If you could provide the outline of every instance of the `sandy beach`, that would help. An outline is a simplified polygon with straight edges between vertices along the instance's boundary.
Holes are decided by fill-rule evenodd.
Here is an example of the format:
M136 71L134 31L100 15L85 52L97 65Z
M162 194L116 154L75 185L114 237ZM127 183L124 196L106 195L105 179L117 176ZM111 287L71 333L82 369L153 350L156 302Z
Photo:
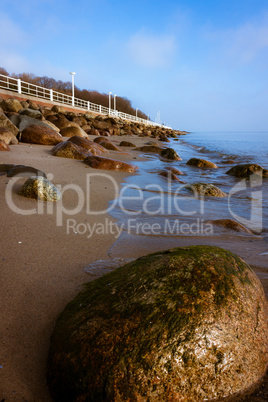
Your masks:
M1 312L0 341L1 345L0 364L0 400L5 402L22 401L51 401L46 382L46 362L50 339L57 316L77 293L84 282L95 279L94 275L90 275L85 272L85 267L94 261L109 258L108 254L113 257L135 258L145 254L167 248L163 239L145 239L142 244L130 236L117 243L117 233L101 234L94 233L92 237L75 233L75 229L68 226L65 215L61 217L56 203L42 214L34 211L37 207L36 201L27 199L17 195L17 191L25 181L25 178L10 178L0 174L1 242L0 300ZM84 190L89 186L91 205L101 210L106 210L109 202L115 198L114 183L104 176L87 176L98 171L88 167L80 161L52 156L50 152L51 146L25 144L11 145L11 152L1 152L1 163L9 163L33 166L45 172L54 184L62 186L74 185ZM220 246L236 253L252 266L259 276L268 295L268 269L267 256L263 254L268 244L259 236L237 236L233 233L212 237L184 237L169 240L169 248L193 244L208 244ZM86 202L72 217L77 223L94 225L100 223L114 225L116 221L108 213L99 215L88 215ZM111 150L108 157L133 163L141 158L138 153L126 149L123 154ZM63 198L63 205L66 210L73 210L78 203L79 194L66 188ZM128 174L119 172L109 172L119 187ZM123 140L129 140L139 146L146 143L149 138L130 137L124 136ZM110 140L118 145L122 138L114 136ZM13 208L7 201L7 194L12 194ZM30 215L25 215L25 210L32 210Z

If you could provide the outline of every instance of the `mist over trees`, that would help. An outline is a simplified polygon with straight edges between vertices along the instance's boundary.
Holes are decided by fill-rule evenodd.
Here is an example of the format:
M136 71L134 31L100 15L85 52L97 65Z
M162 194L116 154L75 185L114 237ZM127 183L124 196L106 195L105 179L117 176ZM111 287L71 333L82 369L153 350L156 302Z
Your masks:
M45 76L40 77L32 73L9 74L4 67L0 67L0 74L6 75L26 82L57 91L68 95L72 95L72 85L71 81L64 82L60 80L56 80L53 78ZM75 97L78 98L107 107L109 107L109 98L108 94L104 93L100 93L94 90L81 89L75 86ZM116 109L121 112L133 115L136 115L136 109L133 108L131 102L128 98L124 97L116 96ZM147 119L147 115L139 110L137 114L139 118ZM111 102L111 106L113 109L113 101L114 103L113 96Z

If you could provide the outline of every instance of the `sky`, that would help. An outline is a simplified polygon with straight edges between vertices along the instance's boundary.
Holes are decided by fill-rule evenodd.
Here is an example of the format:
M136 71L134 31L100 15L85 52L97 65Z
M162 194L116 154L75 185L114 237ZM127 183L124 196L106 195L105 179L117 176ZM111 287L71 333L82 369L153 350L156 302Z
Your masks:
M114 94L130 99L133 107L149 115L153 121L160 116L161 122L175 129L191 131L268 131L267 95L268 91L268 0L168 0L157 2L150 0L123 1L101 0L23 0L0 0L0 67L4 67L10 74L26 72L41 76L53 77L57 80L71 81L70 71L76 72L75 85L79 88Z

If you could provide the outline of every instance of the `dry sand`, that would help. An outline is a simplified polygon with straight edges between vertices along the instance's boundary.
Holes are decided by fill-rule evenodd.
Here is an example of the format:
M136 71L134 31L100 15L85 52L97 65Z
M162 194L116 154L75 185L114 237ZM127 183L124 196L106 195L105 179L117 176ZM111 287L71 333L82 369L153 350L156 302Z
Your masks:
M6 402L21 401L51 401L46 382L46 361L50 338L57 317L64 307L77 293L84 282L94 279L94 276L85 273L84 268L93 261L107 258L107 252L116 239L114 234L96 235L90 238L73 233L67 234L66 217L63 218L62 226L57 226L59 219L56 202L51 213L24 215L11 210L6 200L6 190L8 183L12 185L12 199L15 206L23 211L36 208L37 202L20 196L15 193L26 179L8 178L3 174L0 178L0 208L1 212L0 297L1 318L0 327L0 399ZM30 165L53 175L52 183L63 186L74 184L84 190L89 185L91 205L101 210L107 210L109 200L115 198L114 185L104 177L97 176L88 178L87 174L101 172L87 167L80 161L54 157L50 153L51 146L21 144L11 147L11 152L0 152L0 163L8 163ZM239 238L227 236L203 239L191 238L174 239L169 247L191 244L215 244L236 252L249 263L255 265L267 292L268 287L267 272L267 256L259 256L266 246L261 238ZM161 242L137 244L130 239L121 244L117 254L121 252L122 256L137 257L156 250L165 248ZM107 214L97 215L87 215L85 206L73 216L67 217L75 219L78 224L108 222L112 225L116 221ZM63 199L64 208L72 209L77 205L78 197L74 191L65 191ZM111 152L109 157L126 161L133 160L133 155ZM127 175L119 172L108 172L119 185ZM145 143L149 139L143 138L123 138L139 145ZM112 137L115 144L120 138ZM112 250L116 255L116 243Z

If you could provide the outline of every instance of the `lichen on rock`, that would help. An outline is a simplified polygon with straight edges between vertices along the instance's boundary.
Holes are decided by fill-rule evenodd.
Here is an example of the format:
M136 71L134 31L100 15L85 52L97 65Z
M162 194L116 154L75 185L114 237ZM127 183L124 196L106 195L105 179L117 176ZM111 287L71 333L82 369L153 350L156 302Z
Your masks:
M268 361L268 336L267 303L262 287L257 277L246 263L237 256L221 248L205 246L193 246L174 249L152 254L130 263L86 285L76 298L70 302L58 319L51 341L48 363L48 383L54 400L75 401L199 401L226 398L250 388L265 374Z
M41 176L37 176L35 177L31 177L27 180L19 191L18 194L23 196L27 198L31 198L40 200L45 201L57 201L61 199L62 195L59 189L52 183L47 179Z

